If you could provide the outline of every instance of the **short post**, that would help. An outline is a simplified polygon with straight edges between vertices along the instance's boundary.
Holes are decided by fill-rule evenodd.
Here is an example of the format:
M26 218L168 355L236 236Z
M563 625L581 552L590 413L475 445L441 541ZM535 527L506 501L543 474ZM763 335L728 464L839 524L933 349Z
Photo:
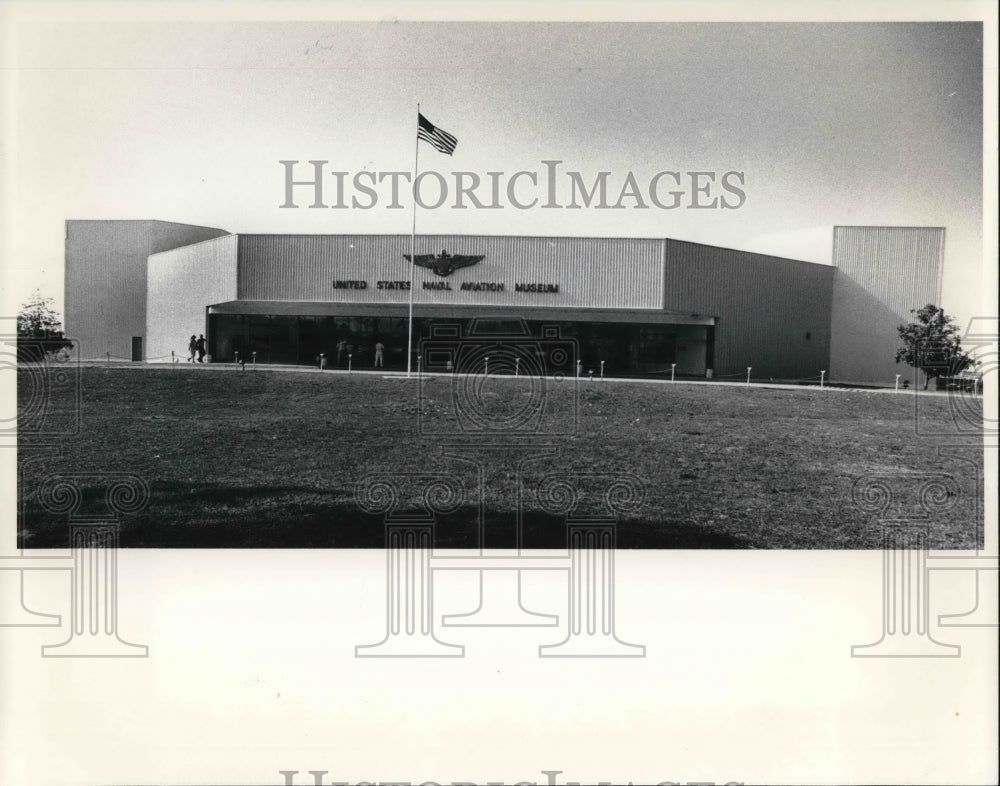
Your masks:
M675 371L676 363L672 363L671 366L671 382L675 382Z
M422 355L418 354L417 359L417 373L419 377L421 373L421 367Z
M577 360L576 365L576 375L578 379L580 377L582 362L581 360Z
M325 366L325 353L320 353L319 358L319 370L324 370Z
M252 355L252 370L255 371L256 360L256 356L257 352L253 350Z
M516 356L515 361L515 377L519 376L519 368L520 358Z
M489 370L488 372L489 356L485 356L484 361L484 375L488 376Z
M171 349L171 360L172 366L176 364L175 351Z
M746 384L749 385L750 383L750 376L752 367L747 367L747 379Z
M604 377L604 371L605 361L601 359L600 364L600 377L603 381Z
M820 379L820 388L822 389L824 388L825 376L826 371L825 370L821 370Z
M898 392L899 388L899 382L901 375L896 373L895 378L895 392Z
M111 355L110 357L110 352L106 352L106 354L107 362L106 367L108 371L110 368L110 361Z
M589 379L591 382L593 379L593 369L588 369Z
M348 370L350 374L352 370L352 359L353 353L349 353L348 356Z

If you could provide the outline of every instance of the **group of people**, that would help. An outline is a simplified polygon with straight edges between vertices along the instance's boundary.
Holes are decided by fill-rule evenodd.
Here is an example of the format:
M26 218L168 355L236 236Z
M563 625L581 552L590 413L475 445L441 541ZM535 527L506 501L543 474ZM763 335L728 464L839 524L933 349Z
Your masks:
M191 335L188 346L189 355L188 362L194 362L203 363L206 356L206 340L203 334L197 336ZM337 366L342 365L348 356L352 355L361 349L350 343L345 339L341 339L336 345ZM385 345L379 339L374 346L374 368L384 368L384 355Z
M197 363L203 363L206 355L206 340L203 334L197 337L193 334L190 338L188 347L189 353L189 357L188 362L194 362L197 354Z
M346 339L341 339L336 345L336 350L337 366L342 365L345 355L351 356L355 353L356 349L353 344L348 343ZM374 368L380 368L384 367L384 358L383 360L385 346L380 339L374 344Z

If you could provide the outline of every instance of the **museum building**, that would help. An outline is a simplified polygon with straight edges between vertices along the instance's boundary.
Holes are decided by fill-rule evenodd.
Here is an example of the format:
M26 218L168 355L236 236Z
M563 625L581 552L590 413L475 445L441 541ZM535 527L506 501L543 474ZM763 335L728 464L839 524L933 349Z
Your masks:
M547 358L546 370L565 373L603 370L607 375L743 378L751 366L754 379L803 380L825 375L831 381L890 385L903 368L894 364L897 325L910 319L909 310L939 300L945 229L918 227L834 227L832 266L670 239L424 235L416 237L416 265L413 270L414 367L435 368L434 358L425 356L426 339L445 328L455 337L490 334L498 344L557 338L573 342L581 365L556 368L559 359ZM77 341L81 357L156 362L187 358L190 336L204 334L211 363L316 364L321 355L329 367L373 368L376 344L382 344L385 369L405 369L411 272L409 235L321 235L231 234L224 230L152 220L66 221L66 334Z

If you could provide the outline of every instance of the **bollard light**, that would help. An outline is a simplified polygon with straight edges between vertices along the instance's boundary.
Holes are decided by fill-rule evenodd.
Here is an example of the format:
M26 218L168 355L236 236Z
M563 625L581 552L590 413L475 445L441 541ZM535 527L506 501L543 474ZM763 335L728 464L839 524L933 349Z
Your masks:
M604 378L604 371L605 361L601 359L600 364L600 376L603 381Z
M747 380L746 384L749 385L750 383L750 376L752 367L747 367Z
M593 377L593 369L589 369L588 372L590 381L592 381Z
M489 371L488 373L489 356L485 356L484 363L484 375L488 375Z
M675 371L676 363L672 363L671 366L671 382L675 382Z
M577 378L579 378L581 371L582 362L581 360L577 360L576 367L576 374Z
M252 355L252 370L255 371L256 360L256 356L257 352L253 350Z
M319 358L319 370L324 370L325 366L325 353L320 353Z
M421 372L421 367L422 357L423 356L418 354L417 359L417 370L418 376L419 376Z
M352 369L352 358L353 354L349 352L348 357L348 362L349 360L348 369L349 373L351 373Z
M519 368L520 358L518 357L516 358L515 359L515 377L519 376Z
M826 371L825 370L821 370L820 386L822 390L824 386L825 376Z
M895 392L898 392L899 388L899 382L901 375L896 373L895 378Z

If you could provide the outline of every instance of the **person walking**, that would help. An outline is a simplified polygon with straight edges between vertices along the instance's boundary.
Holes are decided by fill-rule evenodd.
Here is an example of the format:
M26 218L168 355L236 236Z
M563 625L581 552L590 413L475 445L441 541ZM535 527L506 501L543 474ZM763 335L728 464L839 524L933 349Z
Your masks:
M375 368L384 367L383 362L383 358L384 344L380 340L375 344L374 365Z
M197 340L195 335L191 335L188 346L189 355L188 362L194 363L197 347Z
M196 347L198 355L197 363L203 363L206 352L206 342L205 338L202 333L196 341Z

